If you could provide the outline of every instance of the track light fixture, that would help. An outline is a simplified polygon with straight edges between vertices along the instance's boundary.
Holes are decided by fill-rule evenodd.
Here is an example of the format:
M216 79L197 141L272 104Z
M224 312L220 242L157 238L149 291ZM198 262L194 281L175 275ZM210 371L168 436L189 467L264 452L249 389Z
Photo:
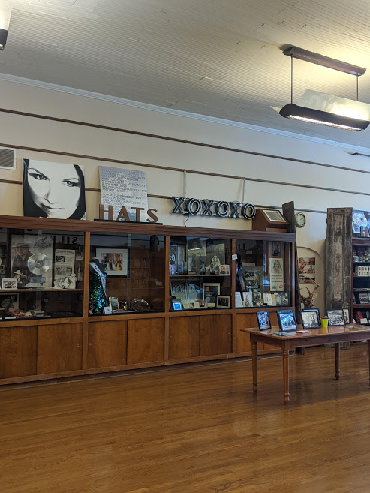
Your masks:
M366 129L370 122L366 120L348 117L337 114L301 106L293 105L293 57L301 60L319 65L356 76L356 93L358 102L358 77L364 74L366 69L362 68L308 51L295 47L289 47L283 51L284 55L291 57L291 102L280 109L280 115L286 118L315 123L342 129L358 131Z
M10 22L11 14L11 6L7 0L0 0L0 50L4 50L6 43L8 35L8 31Z

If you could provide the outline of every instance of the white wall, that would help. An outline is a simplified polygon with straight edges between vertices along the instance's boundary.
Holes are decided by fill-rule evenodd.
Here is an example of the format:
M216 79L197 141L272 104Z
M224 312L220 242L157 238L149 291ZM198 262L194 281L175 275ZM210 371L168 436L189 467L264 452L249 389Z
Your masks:
M14 145L114 159L178 168L182 170L197 170L271 181L273 183L258 183L246 180L245 201L268 206L279 206L286 201L294 200L296 210L326 211L328 207L352 206L361 209L369 209L367 196L348 192L354 191L369 194L369 174L261 156L252 155L139 136L10 114L0 113L1 121L0 145ZM69 94L12 82L0 81L2 108L100 124L210 144L352 168L370 170L370 159L350 156L344 149L318 143L189 118ZM319 212L306 212L306 226L297 232L297 246L310 249L297 251L303 256L316 255L320 287L318 305L323 310L323 258L326 229L326 215ZM242 180L187 174L186 191L188 197L233 200L242 200ZM0 170L0 179L22 181L21 159L25 157L56 162L81 164L85 167L86 188L99 188L98 161L94 159L74 158L18 149L16 170ZM148 193L154 195L183 196L183 172L137 167L146 172ZM0 182L0 214L22 215L22 186ZM250 229L250 222L243 220L190 217L186 226L203 226L233 229ZM184 217L171 214L172 200L149 197L149 206L158 209L160 221L166 224L183 225ZM95 219L100 196L98 192L90 191L87 195L88 219ZM288 182L292 184L341 189L343 192L281 184L277 182ZM137 168L132 164L121 167ZM105 162L107 166L121 166Z

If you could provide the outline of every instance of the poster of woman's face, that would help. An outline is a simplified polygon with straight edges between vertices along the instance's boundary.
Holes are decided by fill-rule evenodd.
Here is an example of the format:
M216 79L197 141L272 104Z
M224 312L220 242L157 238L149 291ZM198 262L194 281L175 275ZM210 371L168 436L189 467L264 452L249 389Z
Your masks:
M23 202L24 216L33 217L41 217L71 219L85 219L86 213L85 184L83 170L83 166L72 164L64 164L42 161L23 159Z

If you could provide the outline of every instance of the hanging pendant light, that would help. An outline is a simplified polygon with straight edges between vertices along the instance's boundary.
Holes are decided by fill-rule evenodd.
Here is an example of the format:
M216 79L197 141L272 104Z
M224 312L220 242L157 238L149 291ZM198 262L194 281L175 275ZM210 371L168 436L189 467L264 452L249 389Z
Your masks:
M0 50L4 50L7 41L9 25L10 24L11 12L11 7L10 3L6 0L0 0Z

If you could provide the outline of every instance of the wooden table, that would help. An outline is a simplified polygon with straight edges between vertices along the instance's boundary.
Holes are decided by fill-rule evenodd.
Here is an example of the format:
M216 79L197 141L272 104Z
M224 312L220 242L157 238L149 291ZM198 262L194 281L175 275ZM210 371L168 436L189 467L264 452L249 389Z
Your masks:
M240 329L244 332L249 332L251 342L252 354L253 388L255 395L257 392L257 343L260 342L279 347L282 349L283 362L284 390L284 403L288 403L290 399L289 386L289 352L298 347L305 347L316 346L331 343L335 343L335 378L339 379L340 375L339 362L339 344L342 342L350 342L368 340L369 368L369 386L370 384L370 328L358 327L351 325L343 327L335 326L329 326L328 328L312 329L305 333L293 332L286 336L273 335L272 332L279 332L279 328L275 327L265 331L261 331L257 328L250 328Z

